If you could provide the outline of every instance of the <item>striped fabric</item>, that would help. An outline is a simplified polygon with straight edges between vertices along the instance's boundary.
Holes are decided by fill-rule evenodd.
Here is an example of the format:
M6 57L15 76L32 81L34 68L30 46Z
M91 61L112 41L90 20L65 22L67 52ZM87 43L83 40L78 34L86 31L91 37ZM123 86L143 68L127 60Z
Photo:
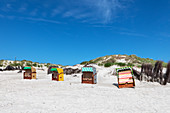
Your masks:
M132 75L131 70L127 70L129 71L124 71L118 72L119 83L121 84L128 83L133 83Z

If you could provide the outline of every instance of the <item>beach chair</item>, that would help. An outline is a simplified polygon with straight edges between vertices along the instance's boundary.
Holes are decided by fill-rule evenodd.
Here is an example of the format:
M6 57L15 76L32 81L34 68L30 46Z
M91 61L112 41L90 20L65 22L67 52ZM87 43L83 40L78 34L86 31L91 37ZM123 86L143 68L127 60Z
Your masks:
M132 68L130 67L124 67L122 68L118 68L116 69L117 73L118 85L119 88L122 88L135 87L135 82Z
M25 79L36 79L36 69L32 67L24 67L25 72L22 74L24 74L23 77Z
M97 77L96 68L94 67L82 67L82 74L83 72L82 77L82 83L92 84L96 84L97 82Z
M51 68L52 74L52 80L59 81L64 81L64 73L62 68Z

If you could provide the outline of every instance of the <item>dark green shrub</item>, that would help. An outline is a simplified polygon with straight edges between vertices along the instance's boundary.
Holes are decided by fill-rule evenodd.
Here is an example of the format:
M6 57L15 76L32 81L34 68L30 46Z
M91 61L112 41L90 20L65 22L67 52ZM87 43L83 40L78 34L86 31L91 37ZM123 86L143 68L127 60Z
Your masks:
M27 62L26 65L27 66L32 66L32 64Z
M141 68L141 65L136 66L139 68Z
M124 63L114 63L115 65L122 66L126 66L126 64Z
M112 63L108 63L104 64L104 67L108 67L112 66Z
M35 67L37 67L37 64L35 63L32 65Z
M98 66L103 66L104 64L99 63Z
M128 63L127 66L134 66L134 64L130 63Z

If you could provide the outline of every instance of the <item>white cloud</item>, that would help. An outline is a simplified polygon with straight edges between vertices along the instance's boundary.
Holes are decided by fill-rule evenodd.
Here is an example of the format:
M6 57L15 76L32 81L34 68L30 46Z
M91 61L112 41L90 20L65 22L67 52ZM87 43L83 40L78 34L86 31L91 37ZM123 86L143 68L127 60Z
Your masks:
M46 19L42 18L38 18L26 17L21 17L10 15L5 16L0 14L0 18L14 19L23 20L29 20L33 21L44 22L58 24L65 24L59 21Z
M25 16L35 17L43 18L49 16L48 18L55 19L56 17L59 18L72 18L77 19L79 22L94 23L92 24L97 23L104 24L111 23L118 17L117 14L119 12L123 9L125 9L126 3L129 3L133 0L63 0L59 2L57 1L47 2L49 1L46 0L42 1L32 2L34 1L27 2L23 2L18 6L21 6L17 9L10 9L11 5L15 7L16 4L9 3L3 4L6 5L6 10L23 14ZM36 4L37 4L35 7L33 6Z
M103 19L103 22L106 23L110 22L112 20L113 16L115 16L116 11L117 9L122 7L120 2L117 0L99 0L97 4L96 5L96 13L97 11L98 15L101 15Z
M38 18L24 17L19 17L19 19L32 20L33 21L46 22L50 23L61 24L61 22L53 20L46 19L42 18Z
M78 2L73 2L71 5L75 7L68 7L66 12L64 12L63 17L72 17L78 19L85 19L84 21L88 22L88 19L91 20L93 19L98 21L94 23L108 23L112 22L115 17L116 19L116 15L118 11L125 8L125 7L121 1L119 0L81 0ZM123 2L125 2L124 0Z

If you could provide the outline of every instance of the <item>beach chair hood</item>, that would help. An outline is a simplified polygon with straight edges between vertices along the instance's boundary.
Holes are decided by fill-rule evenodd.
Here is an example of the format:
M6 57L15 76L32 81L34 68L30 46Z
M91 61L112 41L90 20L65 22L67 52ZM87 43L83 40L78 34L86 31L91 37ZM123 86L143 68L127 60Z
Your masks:
M94 67L82 67L82 73L85 72L93 72L94 75L96 72L96 68Z

